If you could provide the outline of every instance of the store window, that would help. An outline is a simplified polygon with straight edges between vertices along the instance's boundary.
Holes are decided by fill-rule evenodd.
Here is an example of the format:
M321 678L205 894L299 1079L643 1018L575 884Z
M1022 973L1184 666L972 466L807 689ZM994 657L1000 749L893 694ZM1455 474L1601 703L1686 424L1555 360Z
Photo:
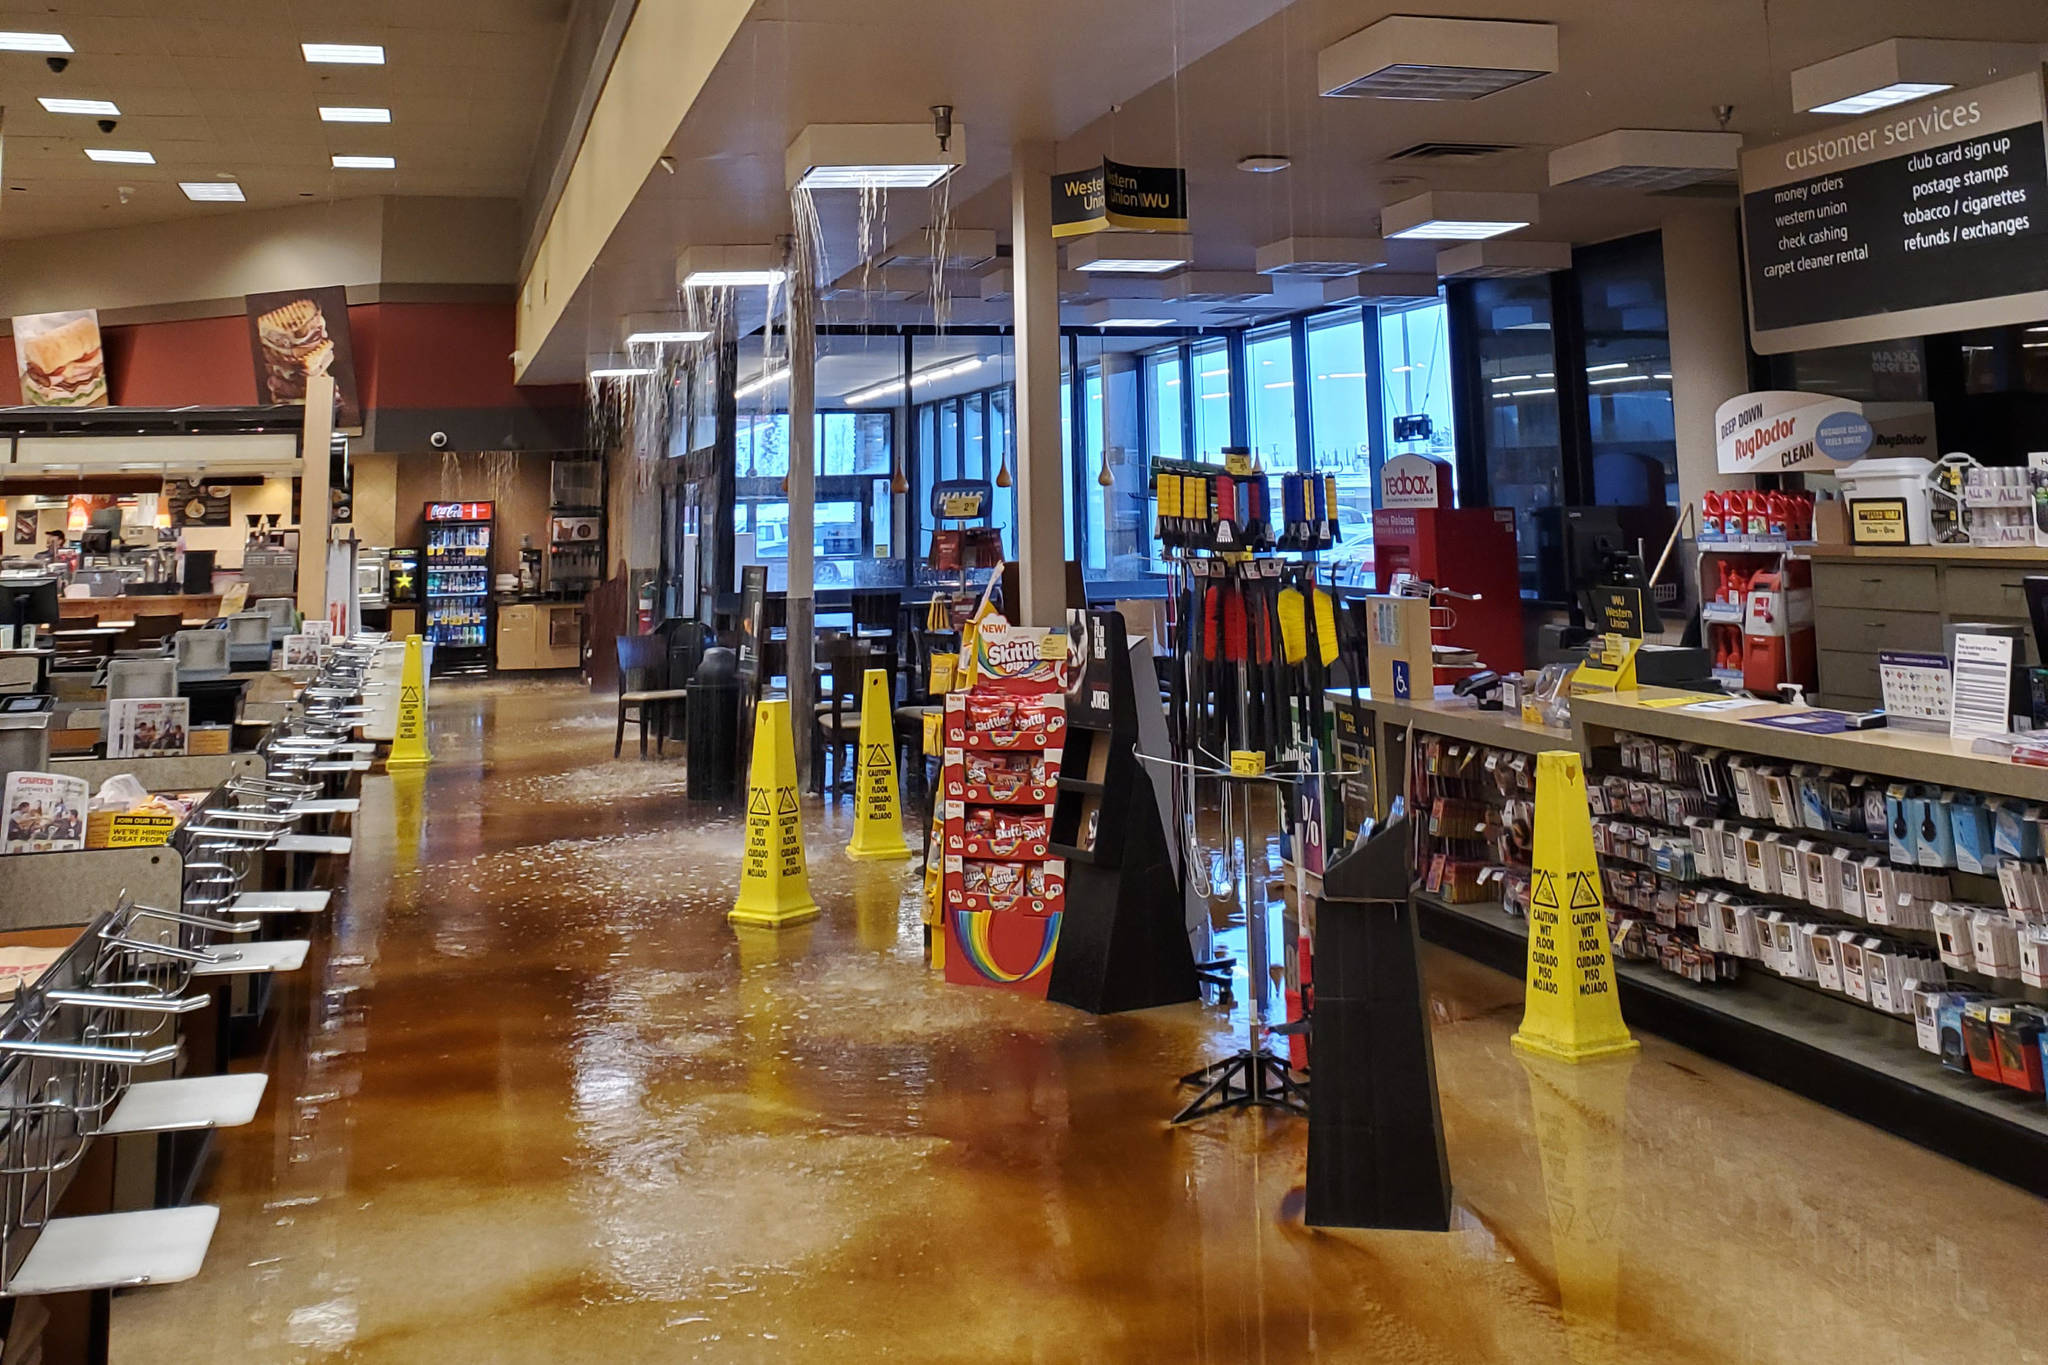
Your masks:
M813 542L815 583L819 588L900 584L903 562L895 550L890 485L892 466L892 420L888 413L820 412L815 419L816 460ZM771 590L786 590L789 549L789 502L783 483L789 471L788 415L744 415L738 420L734 521L736 565L767 564Z
M1479 366L1482 451L1492 506L1514 509L1517 525L1518 555L1524 592L1539 591L1539 510L1567 505L1553 337L1550 277L1480 279L1469 286L1468 304Z
M1194 447L1191 458L1220 462L1222 449L1232 443L1231 414L1231 371L1228 342L1219 338L1197 342L1190 349L1192 420Z
M1661 234L1652 233L1577 251L1574 260L1583 331L1592 499L1597 504L1629 506L1676 506L1679 501L1671 381L1671 364Z
M1298 435L1295 423L1296 405L1292 326L1285 324L1247 334L1245 346L1248 420L1248 442L1261 466L1273 472L1298 469Z
M1180 350L1177 346L1150 353L1143 358L1146 396L1147 454L1162 459L1183 459L1186 396Z
M1339 539L1330 556L1339 569L1339 581L1364 586L1372 585L1372 514L1376 464L1371 432L1365 313L1351 309L1310 317L1304 327L1309 389L1310 469L1335 479L1337 496L1336 517Z
M913 510L918 582L930 586L956 586L958 571L933 571L929 562L932 532L940 527L932 508L932 488L936 482L964 480L985 484L990 495L985 519L961 523L955 529L986 525L1001 534L1003 556L1015 556L1016 493L1012 468L1010 488L1001 487L999 477L1015 450L1012 411L1012 344L1008 336L961 333L914 338L909 387L913 401L910 427L917 435L918 500Z
M1451 389L1447 312L1442 299L1436 299L1403 308L1383 307L1379 314L1384 422L1383 447L1386 456L1411 453L1441 460L1450 466L1456 492L1456 434Z

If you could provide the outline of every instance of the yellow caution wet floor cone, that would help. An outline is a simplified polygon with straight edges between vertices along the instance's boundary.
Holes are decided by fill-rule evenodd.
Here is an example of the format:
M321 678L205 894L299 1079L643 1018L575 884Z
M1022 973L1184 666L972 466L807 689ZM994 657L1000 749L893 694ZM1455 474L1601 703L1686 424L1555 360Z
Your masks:
M417 635L407 635L405 642L400 684L400 695L393 743L386 760L386 769L427 766L431 761L427 738L426 681L422 638Z
M789 707L786 700L764 700L757 705L739 896L728 918L735 923L773 928L800 922L816 916L820 911L809 890Z
M1560 751L1540 753L1538 759L1525 1016L1511 1043L1521 1051L1569 1062L1616 1055L1638 1048L1620 1017L1607 923L1594 850L1584 776L1577 752Z
M856 782L856 825L847 853L854 860L907 860L912 856L903 835L899 801L889 676L883 669L865 670L858 746L860 754Z

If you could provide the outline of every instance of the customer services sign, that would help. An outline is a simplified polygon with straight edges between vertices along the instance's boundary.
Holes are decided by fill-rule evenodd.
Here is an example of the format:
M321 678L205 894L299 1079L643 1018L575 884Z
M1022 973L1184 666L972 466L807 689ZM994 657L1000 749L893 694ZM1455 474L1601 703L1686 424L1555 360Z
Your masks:
M1772 391L1744 394L1721 405L1716 414L1717 468L1720 473L1749 475L1798 471L1832 471L1865 456L1915 456L1933 460L1937 453L1933 408L1925 403L1862 404L1850 400L1803 392Z

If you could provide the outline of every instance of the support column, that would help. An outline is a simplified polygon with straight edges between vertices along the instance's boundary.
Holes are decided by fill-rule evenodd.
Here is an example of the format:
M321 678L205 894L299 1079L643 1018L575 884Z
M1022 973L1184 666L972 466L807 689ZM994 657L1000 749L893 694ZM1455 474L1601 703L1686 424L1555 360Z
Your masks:
M811 769L816 694L813 675L815 622L814 600L815 482L816 462L815 391L816 340L809 252L798 250L791 252L790 293L786 315L789 364L788 584L786 653L791 721L794 730L796 765L800 777Z
M1706 490L1746 485L1746 479L1717 473L1714 413L1723 402L1749 390L1750 382L1736 212L1732 208L1674 214L1663 225L1663 252L1670 348L1677 473L1681 498L1693 505Z
M300 505L298 509L299 543L297 566L297 608L308 620L327 620L326 576L330 523L331 446L333 430L335 382L331 375L318 375L308 380L301 445Z
M1060 342L1057 247L1052 236L1051 197L1054 151L1051 143L1024 143L1014 148L1012 176L1012 275L1016 378L1017 512L1016 546L1022 602L1011 609L1025 624L1057 627L1065 622L1064 510L1067 491L1063 466L1060 403Z

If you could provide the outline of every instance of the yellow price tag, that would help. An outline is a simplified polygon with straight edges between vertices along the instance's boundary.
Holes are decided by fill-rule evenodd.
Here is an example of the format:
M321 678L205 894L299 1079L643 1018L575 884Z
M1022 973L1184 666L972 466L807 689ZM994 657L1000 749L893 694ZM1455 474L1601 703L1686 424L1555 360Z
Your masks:
M1267 767L1267 761L1264 753L1255 751L1232 751L1230 757L1230 769L1233 775L1247 777L1263 776Z
M1249 455L1232 453L1225 456L1225 471L1232 476L1249 476L1252 471L1252 461Z

